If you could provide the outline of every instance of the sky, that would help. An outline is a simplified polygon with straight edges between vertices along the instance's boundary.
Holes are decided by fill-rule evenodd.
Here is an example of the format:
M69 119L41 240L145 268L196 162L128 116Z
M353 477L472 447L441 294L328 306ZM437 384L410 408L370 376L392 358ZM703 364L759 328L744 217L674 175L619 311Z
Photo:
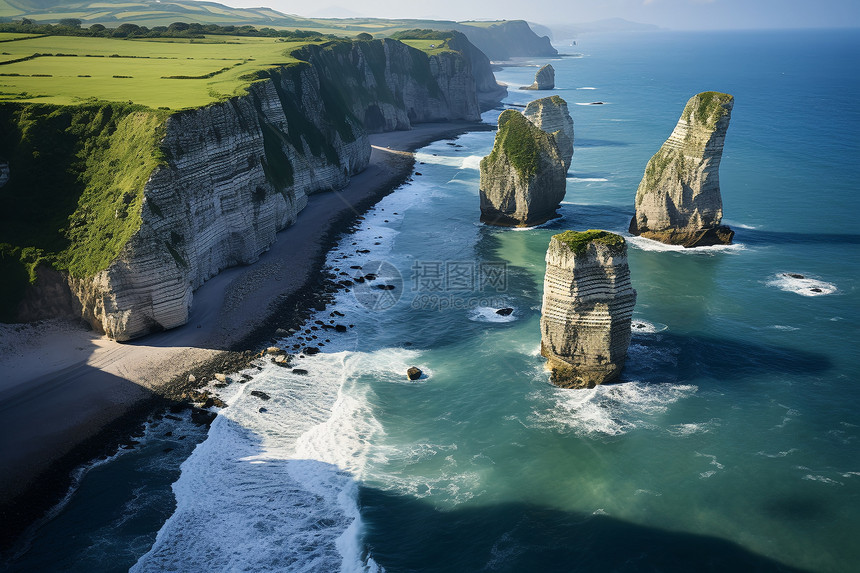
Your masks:
M306 0L219 0L224 4L240 7L268 6L284 13L308 16L340 17L421 18L453 20L484 19L524 19L546 25L589 22L609 18L619 18L678 30L834 27L860 27L860 0L427 0L418 2L406 0L317 0L309 4Z

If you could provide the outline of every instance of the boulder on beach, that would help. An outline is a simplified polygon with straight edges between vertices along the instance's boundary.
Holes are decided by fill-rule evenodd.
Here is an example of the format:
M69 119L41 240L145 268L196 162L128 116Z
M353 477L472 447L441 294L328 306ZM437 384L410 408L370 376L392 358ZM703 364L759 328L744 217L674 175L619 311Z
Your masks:
M670 137L649 161L636 193L635 214L629 226L630 233L666 243L691 247L731 243L734 232L728 227L720 224L723 215L719 178L719 167L734 100L732 95L715 92L704 92L692 97L687 103Z

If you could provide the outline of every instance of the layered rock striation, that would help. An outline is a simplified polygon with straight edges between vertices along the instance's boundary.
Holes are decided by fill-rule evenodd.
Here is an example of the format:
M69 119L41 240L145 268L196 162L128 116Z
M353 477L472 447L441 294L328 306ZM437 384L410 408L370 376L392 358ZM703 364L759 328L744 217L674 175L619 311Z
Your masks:
M554 89L555 85L554 83L555 73L554 69L551 64L546 64L537 71L535 76L535 80L533 84L529 86L524 86L519 89L526 90L549 90Z
M254 262L274 241L277 231L293 223L310 194L344 187L352 175L365 169L370 157L369 132L409 129L413 123L449 120L480 120L477 84L472 60L454 51L431 57L400 42L385 40L366 42L341 41L307 47L293 54L305 62L264 71L249 88L247 95L202 108L175 113L167 118L160 147L165 159L150 173L138 204L141 224L106 268L88 276L66 276L73 300L71 312L84 317L95 329L121 341L186 323L196 288L226 267ZM30 296L22 319L32 320L54 310L55 303Z
M630 233L666 243L692 247L719 244L730 244L734 233L727 227L721 225L722 207L719 179L719 167L734 100L733 96L716 92L703 92L688 101L679 120L670 137L649 161L636 193L635 205L636 213L630 224Z
M553 138L559 150L560 155L564 164L565 172L569 171L574 151L574 123L565 100L556 95L536 100L529 103L523 113L527 119L533 123L540 129L550 134Z
M583 232L567 231L552 237L546 255L546 266L541 322L541 352L552 372L552 383L564 388L589 388L617 379L624 365L631 336L631 321L637 294L631 285L626 242L622 237L605 231L590 230Z
M553 136L538 128L521 113L513 110L506 110L499 116L497 133L492 153L481 160L480 167L480 197L481 221L492 225L524 227L538 225L556 217L556 212L565 194L566 172L563 161Z

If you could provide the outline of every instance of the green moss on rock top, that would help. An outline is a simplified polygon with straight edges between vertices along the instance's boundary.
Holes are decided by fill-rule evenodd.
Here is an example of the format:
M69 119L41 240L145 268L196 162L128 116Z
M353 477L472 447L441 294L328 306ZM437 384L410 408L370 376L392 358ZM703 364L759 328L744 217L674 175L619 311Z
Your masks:
M716 126L717 122L728 113L724 106L734 101L733 95L712 91L700 93L692 97L687 103L682 114L682 118L686 121L690 121L691 118L697 122L712 128Z
M607 246L613 254L622 254L626 247L626 242L624 238L619 235L603 230L594 230L590 230L579 232L568 230L553 236L554 239L570 248L571 251L578 255L584 254L589 244L593 242Z
M536 173L540 160L541 152L552 147L548 135L533 124L520 112L513 110L506 110L499 117L498 124L499 128L496 137L494 147L489 157L490 161L497 161L502 153L506 156L521 178L528 178Z

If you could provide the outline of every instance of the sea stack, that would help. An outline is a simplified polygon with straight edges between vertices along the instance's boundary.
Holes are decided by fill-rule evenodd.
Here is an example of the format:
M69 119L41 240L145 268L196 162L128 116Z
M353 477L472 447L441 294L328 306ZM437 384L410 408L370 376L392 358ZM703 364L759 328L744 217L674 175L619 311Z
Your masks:
M732 95L715 92L704 92L693 97L688 101L678 122L670 137L650 160L638 188L635 201L635 215L630 224L630 233L666 243L691 247L731 243L734 232L721 224L722 208L719 180L719 167L734 100Z
M556 95L531 101L523 112L524 116L542 130L552 135L558 148L565 167L565 172L569 171L574 151L574 123L569 111L567 101Z
M555 85L554 83L555 73L553 66L550 64L546 64L538 70L535 76L535 80L533 84L529 86L524 86L520 88L523 90L549 90L554 89Z
M541 354L548 359L548 367L552 372L552 383L563 388L590 388L617 379L623 367L631 337L631 321L637 294L631 285L626 242L621 236L600 230L589 230L582 232L567 231L552 237L546 255L546 266L541 322Z
M506 110L499 117L499 126L491 154L483 158L480 164L480 196L481 222L494 225L527 227L541 224L556 217L556 212L565 194L566 170L557 146L552 136L537 127L518 111Z

